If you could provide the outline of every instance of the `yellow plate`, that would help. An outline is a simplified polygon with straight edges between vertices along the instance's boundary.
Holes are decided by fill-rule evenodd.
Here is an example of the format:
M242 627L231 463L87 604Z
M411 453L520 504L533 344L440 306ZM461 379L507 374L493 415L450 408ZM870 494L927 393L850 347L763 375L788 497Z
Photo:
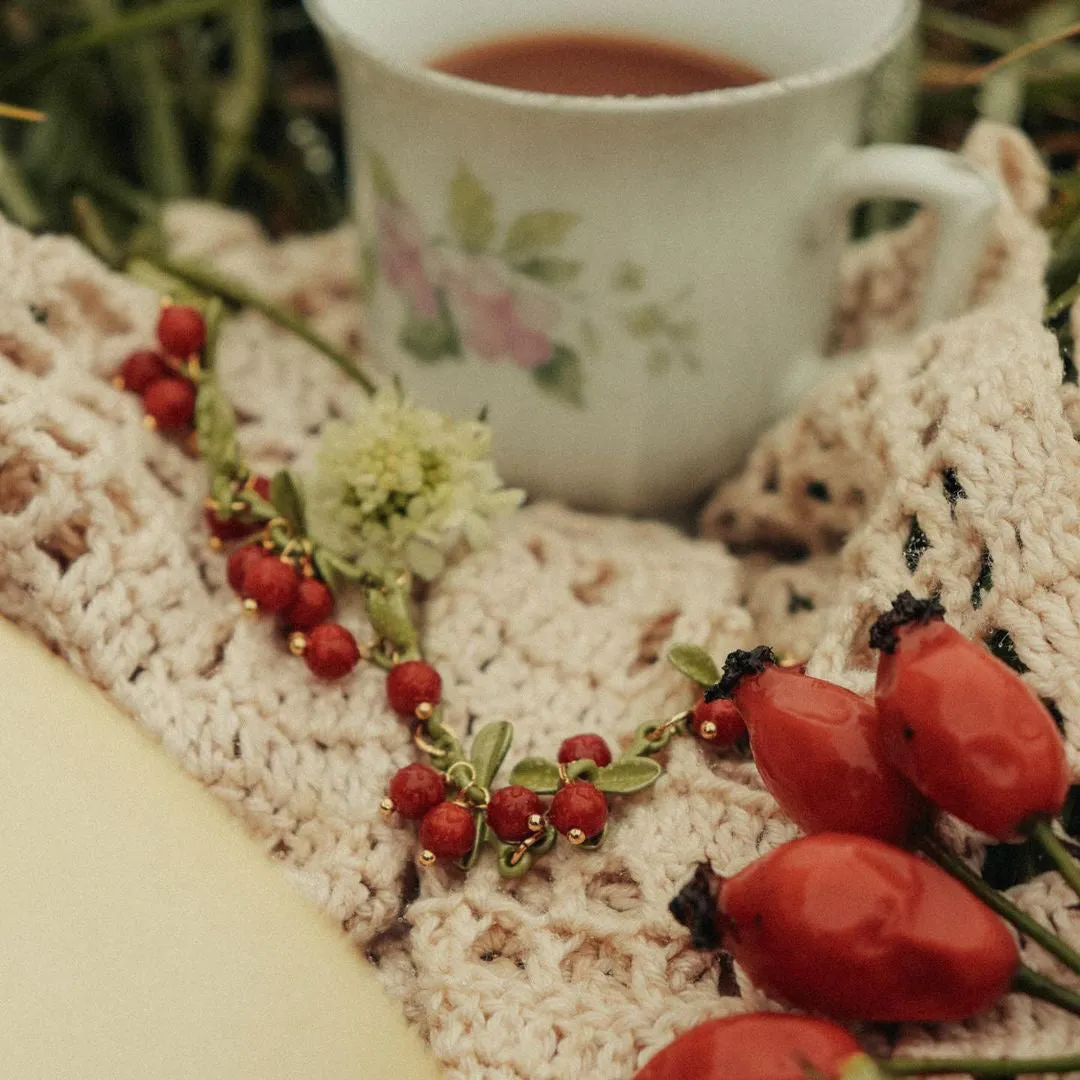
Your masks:
M101 695L38 644L0 618L0 1003L0 1073L7 1080L436 1080L438 1074L426 1051L374 979L374 974L340 934L299 897L223 808Z

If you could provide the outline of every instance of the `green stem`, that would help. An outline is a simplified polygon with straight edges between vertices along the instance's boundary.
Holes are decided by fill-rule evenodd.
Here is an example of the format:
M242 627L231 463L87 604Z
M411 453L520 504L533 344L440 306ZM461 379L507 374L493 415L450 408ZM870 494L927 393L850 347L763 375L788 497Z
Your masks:
M276 324L296 335L326 356L370 395L375 393L376 385L356 364L352 357L338 349L319 334L304 320L231 278L219 274L205 265L166 257L148 257L144 260L158 270L174 277L201 291L219 296L231 305L250 308L259 312Z
M37 199L27 183L21 171L0 144L0 203L12 219L18 224L27 229L34 230L42 227L45 221L45 214Z
M71 201L77 234L84 244L92 250L99 259L114 269L118 269L123 263L123 254L111 236L98 208L85 193L77 193Z
M1053 831L1051 820L1047 817L1042 817L1035 820L1030 830L1032 835L1051 859L1066 882L1080 898L1080 863L1072 856Z
M1017 33L981 19L966 16L931 7L924 7L921 17L921 21L924 27L969 43L986 47L1000 53L1006 53L1022 44L1024 39Z
M1080 297L1080 281L1072 286L1049 303L1045 311L1044 316L1047 320L1052 319L1073 305Z
M1080 993L1059 984L1021 963L1013 979L1011 987L1013 992L1023 993L1031 997L1046 1001L1080 1017Z
M152 34L179 24L227 9L234 0L173 0L167 3L149 5L98 23L83 30L63 37L31 53L10 67L0 78L0 92L40 76L45 71L79 54L111 45L118 42Z
M1001 893L994 889L944 846L932 838L925 838L920 845L922 851L943 869L963 884L989 907L1011 924L1024 935L1037 943L1076 973L1080 974L1080 954L1054 933L1039 923L1030 915L1018 907Z
M886 1075L897 1076L927 1075L956 1073L967 1074L977 1077L992 1077L1015 1076L1021 1074L1062 1073L1080 1070L1080 1054L1073 1054L1038 1058L1013 1058L991 1059L962 1058L910 1059L899 1058L875 1061L879 1070Z

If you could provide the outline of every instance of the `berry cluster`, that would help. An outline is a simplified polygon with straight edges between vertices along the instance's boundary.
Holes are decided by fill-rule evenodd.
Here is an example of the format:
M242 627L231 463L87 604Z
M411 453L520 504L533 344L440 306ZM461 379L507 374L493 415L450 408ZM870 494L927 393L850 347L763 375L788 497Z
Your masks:
M115 387L140 395L142 399L147 427L174 434L190 433L193 427L201 358L207 339L206 323L201 313L192 306L170 304L162 308L156 328L158 349L141 349L133 352L122 362L113 379Z

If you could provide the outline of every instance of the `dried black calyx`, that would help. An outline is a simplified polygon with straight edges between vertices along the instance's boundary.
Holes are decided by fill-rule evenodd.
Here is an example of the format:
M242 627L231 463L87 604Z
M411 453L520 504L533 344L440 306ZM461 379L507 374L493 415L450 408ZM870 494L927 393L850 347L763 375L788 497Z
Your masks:
M725 659L723 673L721 679L705 691L704 698L707 703L723 698L730 698L740 681L745 677L760 674L769 666L777 664L770 646L759 646L751 650L734 650Z
M911 624L925 624L935 619L942 619L945 614L944 608L936 597L921 599L915 597L906 589L893 602L890 610L879 617L871 627L869 639L870 647L890 654L896 646L896 630L900 627Z
M692 947L701 950L715 950L721 947L722 937L717 918L717 897L724 879L712 871L708 864L702 863L697 866L693 876L669 904L669 909L674 918L690 931Z

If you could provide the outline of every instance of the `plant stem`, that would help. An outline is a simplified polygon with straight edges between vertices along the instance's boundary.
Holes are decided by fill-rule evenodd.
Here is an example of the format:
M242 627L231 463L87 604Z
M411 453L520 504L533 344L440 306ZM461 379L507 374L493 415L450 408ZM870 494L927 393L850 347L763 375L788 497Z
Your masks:
M239 307L248 307L259 312L276 324L296 335L326 356L370 395L375 393L376 385L372 379L359 369L352 357L341 351L320 335L304 320L231 278L219 274L205 265L162 257L146 256L145 261L158 270L174 277L201 291L219 296L231 305Z
M1047 817L1037 818L1031 828L1031 834L1051 859L1064 879L1076 894L1080 898L1080 863L1072 856L1053 831L1051 820Z
M1072 286L1049 303L1044 314L1046 320L1052 319L1073 305L1080 297L1080 281Z
M943 869L964 885L989 907L1009 922L1024 935L1037 943L1076 973L1080 974L1080 954L1054 933L1039 923L1030 915L984 881L961 860L935 839L925 838L920 845L921 850Z
M0 90L20 84L37 77L45 71L78 54L142 36L148 35L203 16L218 13L228 8L232 0L169 0L171 2L145 6L60 38L26 56L20 61L12 65L0 78Z
M0 143L0 203L15 222L27 229L34 230L39 228L44 224L45 214L18 167L11 159Z
M1001 53L1007 53L1022 43L1023 39L1014 30L1006 29L982 19L962 15L928 6L922 10L921 21L924 27L972 44L983 46Z
M1080 1017L1080 993L1059 984L1021 963L1013 979L1011 987L1013 992L1024 993L1031 997L1046 1001Z
M1080 1053L1040 1058L1013 1058L991 1059L962 1058L910 1059L899 1058L875 1062L880 1071L886 1075L895 1076L959 1073L980 1077L994 1077L1015 1076L1019 1074L1060 1073L1080 1070Z

